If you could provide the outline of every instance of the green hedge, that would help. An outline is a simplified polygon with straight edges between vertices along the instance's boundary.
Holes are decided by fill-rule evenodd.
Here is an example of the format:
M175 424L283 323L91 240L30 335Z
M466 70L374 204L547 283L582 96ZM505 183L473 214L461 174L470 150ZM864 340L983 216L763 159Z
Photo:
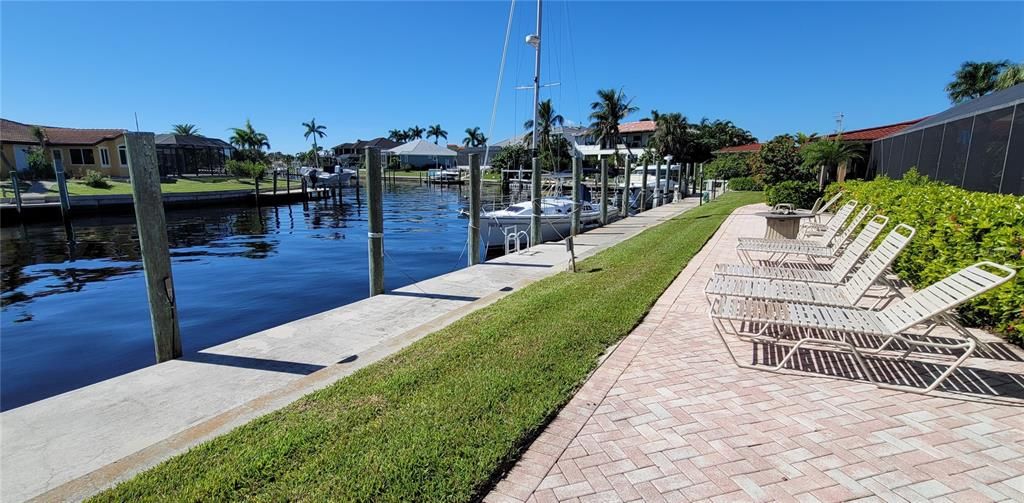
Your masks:
M938 281L965 266L984 260L1005 264L1019 269L1024 267L1024 197L974 192L937 182L931 182L913 172L901 180L882 178L869 182L854 181L832 184L827 188L825 198L832 197L839 189L846 192L836 208L851 198L874 205L879 213L889 216L891 224L904 223L916 227L916 235L894 264L895 271L905 280L919 289ZM1024 279L1022 270L1011 282L976 299L959 310L962 320L971 325L994 329L1010 340L1019 343L1024 342Z
M764 185L751 177L737 177L729 180L728 188L731 190L742 191L764 191Z
M765 190L767 204L771 206L782 203L789 203L794 204L799 208L809 209L813 206L817 198L821 196L819 189L818 184L813 182L802 182L789 180L770 185Z

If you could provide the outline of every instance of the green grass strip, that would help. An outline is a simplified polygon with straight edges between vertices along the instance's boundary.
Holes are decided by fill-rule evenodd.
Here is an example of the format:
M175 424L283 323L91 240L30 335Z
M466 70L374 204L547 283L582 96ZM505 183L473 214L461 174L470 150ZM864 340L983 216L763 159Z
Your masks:
M731 193L712 203L690 211L579 263L580 273L561 273L534 283L431 334L398 353L287 406L173 458L95 497L95 501L167 500L171 501L278 500L397 501L463 501L480 499L596 368L598 357L637 326L661 294L736 207L763 201L762 193Z

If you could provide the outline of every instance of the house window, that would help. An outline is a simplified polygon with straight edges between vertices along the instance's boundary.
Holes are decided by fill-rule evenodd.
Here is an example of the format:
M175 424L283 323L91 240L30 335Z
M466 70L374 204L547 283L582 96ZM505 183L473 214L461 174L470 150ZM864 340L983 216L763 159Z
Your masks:
M101 166L106 167L110 167L110 160L109 149L106 147L99 147L100 160Z
M125 167L128 166L128 161L126 147L125 145L119 145L118 148L118 152L120 165Z
M86 149L76 148L69 149L72 165L91 165L95 164L94 151L90 148Z

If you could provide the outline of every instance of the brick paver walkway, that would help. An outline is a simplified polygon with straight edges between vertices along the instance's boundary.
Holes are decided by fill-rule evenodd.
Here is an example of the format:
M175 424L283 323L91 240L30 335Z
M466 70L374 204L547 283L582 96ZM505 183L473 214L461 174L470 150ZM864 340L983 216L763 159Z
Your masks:
M981 334L988 347L945 387L946 391L927 396L880 389L861 380L802 373L779 374L738 368L732 362L706 315L708 307L702 291L715 263L738 261L734 250L737 237L762 235L764 220L751 214L764 208L752 205L735 212L663 295L641 325L617 347L486 499L492 502L570 500L591 501L794 501L1024 501L1024 353L987 334ZM740 355L753 353L749 343L736 340L729 344Z

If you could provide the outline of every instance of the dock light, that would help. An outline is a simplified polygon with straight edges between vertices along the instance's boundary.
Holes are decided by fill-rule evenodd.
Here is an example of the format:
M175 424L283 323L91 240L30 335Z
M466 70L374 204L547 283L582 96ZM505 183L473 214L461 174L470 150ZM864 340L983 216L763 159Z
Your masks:
M665 159L667 163L671 163L671 161L673 157L672 155L667 155L663 158Z
M535 34L531 34L526 36L525 42L534 48L538 48L540 43L540 37Z

